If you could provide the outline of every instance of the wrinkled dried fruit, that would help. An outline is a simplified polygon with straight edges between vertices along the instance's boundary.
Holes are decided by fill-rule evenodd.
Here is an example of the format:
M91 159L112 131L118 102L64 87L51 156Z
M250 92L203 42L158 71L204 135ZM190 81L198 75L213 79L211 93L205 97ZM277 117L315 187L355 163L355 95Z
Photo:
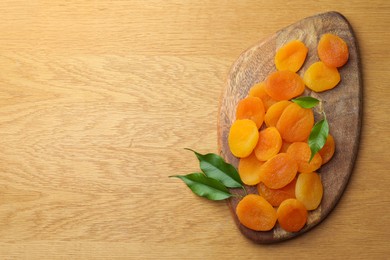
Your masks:
M296 178L294 178L290 183L283 187L279 189L271 189L269 188L261 182L257 185L257 189L260 196L264 197L271 205L276 207L280 205L284 200L291 198L295 198L295 192Z
M277 102L277 101L273 99L266 93L265 88L265 82L261 82L256 84L250 88L248 96L255 97L257 97L261 99L263 103L265 110L266 111L267 111L269 107L273 104Z
M263 161L267 161L278 153L281 147L282 143L282 139L278 131L275 127L269 127L259 132L259 137L258 142L255 148L254 149L255 154L258 160Z
M286 153L279 153L267 161L260 167L261 175L260 179L266 186L272 189L278 189L283 187L290 183L296 176L298 167L296 162L291 156Z
M310 134L312 128L314 124L314 117L312 109L305 109L294 103L292 103L285 108L277 123L276 127L281 135L283 140L291 143L294 142L301 142L307 140Z
M260 98L256 97L246 97L238 102L236 112L236 119L249 119L255 122L258 129L259 128L260 128L263 123L265 112L264 106L262 101Z
M252 154L247 157L243 158L240 159L238 167L238 170L240 177L244 184L249 185L255 185L259 183L260 181L260 168L261 166L264 162L258 160L254 152Z
M349 53L348 46L344 40L338 36L333 34L327 33L322 36L318 44L317 48L317 52L320 59L322 61L328 66L335 67L340 67L347 63L349 57Z
M229 148L233 155L240 158L249 156L252 152L257 143L259 134L258 129L256 125L252 120L246 119L236 120L232 125L229 132L228 140Z
M275 65L278 70L288 70L293 72L297 72L302 66L306 58L308 52L308 48L306 47L304 43L298 40L294 40L286 44L277 50L275 57Z
M253 194L249 194L244 197L238 204L236 208L236 213L240 223L246 227L256 231L266 231L271 230L274 226L277 220L276 211L265 199L258 195Z
M284 70L286 71L276 71L272 73L266 78L265 85L265 90L269 96L278 101L283 100L289 100L300 95L304 92L305 86L303 79L296 73L290 71Z
M278 222L283 229L289 232L296 232L302 229L305 225L307 221L307 217L308 213L303 203L295 199L287 199L281 203L277 211Z
M264 117L264 121L267 127L276 126L277 123L282 113L286 107L292 103L291 101L284 100L276 103L269 107Z
M322 199L323 193L323 188L320 176L315 172L311 172L309 173L303 173L299 174L297 180L295 188L295 194L296 198L304 204L307 210L313 210L317 208L320 204Z
M326 141L324 146L323 147L318 153L321 155L322 159L322 165L326 163L333 157L335 150L335 142L333 136L329 134Z
M337 86L341 79L338 70L334 67L330 67L324 64L324 63L320 61L314 63L305 71L303 79L307 87L316 92L321 92L332 89Z
M308 172L312 172L315 171L320 168L322 164L322 159L321 157L317 152L309 163L309 160L311 155L311 151L309 146L308 143L304 142L295 142L291 144L287 150L287 153L291 155L296 161L298 165L298 172L304 173Z

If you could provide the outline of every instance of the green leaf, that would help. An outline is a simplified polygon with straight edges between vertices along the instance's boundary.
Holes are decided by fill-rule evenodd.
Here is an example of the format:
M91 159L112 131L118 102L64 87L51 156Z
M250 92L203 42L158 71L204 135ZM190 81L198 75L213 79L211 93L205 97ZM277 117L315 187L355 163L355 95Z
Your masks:
M316 106L320 101L318 99L308 96L304 97L300 97L295 99L292 99L293 102L297 104L303 108L312 108Z
M243 183L236 169L233 165L226 163L223 158L215 154L211 153L203 155L196 152L190 149L187 149L195 153L200 163L200 167L204 174L209 177L218 180L222 183L227 187L232 188L244 188Z
M186 175L175 175L169 177L175 177L180 179L197 195L206 198L210 200L221 200L226 199L233 196L223 184L217 180L210 178L205 175L201 173L194 173Z
M324 118L316 123L313 127L310 134L308 141L309 146L311 150L311 156L309 162L310 162L316 153L324 146L329 133L329 126L327 121L326 118Z

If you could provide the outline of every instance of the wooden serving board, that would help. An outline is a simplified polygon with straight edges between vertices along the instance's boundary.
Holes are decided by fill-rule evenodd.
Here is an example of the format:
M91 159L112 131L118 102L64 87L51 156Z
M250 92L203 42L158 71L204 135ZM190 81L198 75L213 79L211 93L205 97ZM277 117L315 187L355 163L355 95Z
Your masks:
M323 101L323 108L326 113L331 133L334 137L336 144L336 150L333 158L318 171L323 182L324 192L321 204L316 210L309 212L307 225L300 231L292 233L282 230L277 224L271 231L263 232L250 230L239 223L235 210L239 199L234 198L227 201L239 229L246 237L258 243L271 243L286 240L302 234L308 231L325 219L340 199L351 175L357 153L360 135L362 111L362 84L357 43L351 27L346 18L336 12L328 12L306 18L279 31L267 39L256 44L243 53L232 66L221 98L218 122L218 138L219 152L225 160L237 167L239 161L230 152L227 139L230 127L235 119L235 111L238 101L247 96L249 89L256 83L263 81L270 72L275 71L274 58L276 50L289 41L298 39L304 42L309 49L308 55L302 69L298 72L302 77L305 70L313 63L319 60L317 53L317 44L322 34L327 33L333 33L344 39L348 44L350 55L348 63L339 69L341 76L341 81L336 88L322 93L316 93L306 88L304 95L314 97ZM319 111L314 109L316 122L320 118ZM256 187L247 187L251 193L257 193ZM231 192L240 193L238 189Z

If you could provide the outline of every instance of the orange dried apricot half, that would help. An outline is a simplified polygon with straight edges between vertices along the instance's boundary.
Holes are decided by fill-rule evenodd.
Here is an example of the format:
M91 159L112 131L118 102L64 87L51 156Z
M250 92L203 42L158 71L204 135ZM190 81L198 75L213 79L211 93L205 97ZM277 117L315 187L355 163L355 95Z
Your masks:
M273 99L266 93L265 88L265 82L261 82L256 84L250 88L248 96L255 97L257 97L261 99L263 103L265 110L266 111L267 111L269 107L273 104L277 102L277 101Z
M281 147L282 143L282 139L278 131L275 127L269 127L259 132L259 137L258 142L255 148L254 149L255 154L258 160L262 161L266 161L276 155L279 151Z
M265 111L263 103L261 99L257 97L246 97L238 102L236 112L236 119L249 119L255 122L258 129L259 128L260 128L263 123L264 118L265 114Z
M317 46L317 52L320 59L323 62L328 66L333 67L340 67L347 63L349 57L349 53L348 46L344 40L338 36L333 34L327 33L322 36Z
M277 211L278 222L283 229L289 232L296 232L300 230L306 225L308 213L303 203L296 199L292 199L288 199L282 202L278 208Z
M319 175L315 172L308 173L303 173L299 174L297 180L295 188L295 194L296 198L304 204L307 210L313 210L317 208L320 204L322 199L323 193L323 187L321 179Z
M305 86L303 79L296 73L286 70L282 71L276 71L268 75L265 81L265 90L270 97L277 101L284 100L289 100L300 95L304 92Z
M264 121L267 127L276 126L277 123L283 111L286 107L292 103L291 101L284 100L275 103L269 107L269 108L265 114L264 119Z
M321 167L322 163L322 159L319 153L316 153L312 159L313 160L310 160L311 154L311 150L307 142L294 142L288 147L287 152L289 154L295 159L298 165L298 172L304 173L308 172L312 172L315 171Z
M322 165L326 163L333 157L335 150L335 142L333 136L329 134L325 143L325 144L318 153L321 155L322 161Z
M306 58L308 52L308 48L306 47L304 43L298 40L294 40L280 47L276 53L274 61L275 65L278 70L288 70L293 72L297 72L302 66Z
M256 125L252 120L246 119L242 119L240 120L236 120L232 125L229 132L228 140L229 148L233 155L240 158L249 156L252 152L258 141L259 134L258 129Z
M271 205L276 207L280 205L284 200L291 198L295 198L295 192L296 178L294 178L290 183L283 187L279 189L272 189L268 188L263 182L258 183L257 188L259 195L265 198Z
M324 62L319 61L314 63L305 71L303 79L306 86L312 90L316 92L321 92L332 89L337 86L341 79L337 68L327 66Z
M238 167L238 170L240 177L244 184L249 185L255 185L259 183L260 181L260 168L261 166L264 162L258 160L254 152L252 154L247 157L243 158L240 159Z
M276 127L281 135L283 140L290 143L295 142L299 142L307 140L310 134L312 128L314 124L314 115L312 110L300 107L297 103L292 103L285 108L282 113L277 123Z
M290 183L296 176L298 167L296 162L291 156L286 153L279 153L264 163L260 168L261 174L260 172L260 176L261 181L268 187L272 189L278 189L283 187Z
M254 194L248 194L239 202L236 208L236 213L240 223L246 227L256 231L266 231L271 230L275 226L277 219L276 211L271 204L267 202L264 198L258 195Z

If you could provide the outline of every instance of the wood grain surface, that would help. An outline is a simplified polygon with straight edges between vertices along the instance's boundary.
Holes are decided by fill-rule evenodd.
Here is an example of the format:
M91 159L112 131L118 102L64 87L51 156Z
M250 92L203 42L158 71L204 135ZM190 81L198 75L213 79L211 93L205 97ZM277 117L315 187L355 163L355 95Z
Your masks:
M330 128L330 132L334 138L336 143L335 153L331 161L316 171L320 174L324 192L321 203L317 209L309 212L307 224L298 232L287 232L277 225L271 230L267 232L257 232L247 228L240 223L236 214L236 208L241 198L236 197L228 200L228 205L241 232L247 237L257 243L271 243L283 241L300 235L310 230L326 218L340 199L350 178L354 165L360 140L362 109L362 85L360 63L356 40L352 28L344 16L337 12L326 12L305 18L278 31L273 35L261 41L241 54L230 70L227 82L221 98L218 120L218 136L219 152L226 160L237 168L239 160L231 153L228 142L228 137L231 125L236 119L235 113L238 102L247 96L251 87L265 80L268 75L276 70L274 63L275 51L292 40L301 40L309 50L306 60L298 74L302 77L311 64L318 61L317 46L322 34L331 33L339 36L347 43L349 51L349 59L347 64L339 69L342 81L332 90L318 93L306 88L302 96L311 96L321 100L321 105L313 109L316 122L323 118L322 112L325 111ZM256 186L246 186L253 193L258 194Z
M111 0L34 1L6 0L0 3L0 259L214 259L301 258L386 259L390 253L389 240L390 215L389 134L389 45L390 3L384 0L364 1L267 1L263 0L225 1L127 1ZM173 174L185 174L198 170L198 163L194 155L182 148L189 147L202 153L218 152L217 137L218 101L224 87L231 66L243 51L285 27L305 17L331 10L339 11L348 19L354 29L359 44L363 81L363 108L362 131L357 160L349 183L338 205L325 221L309 232L292 240L272 245L258 245L241 235L232 218L225 202L209 202L192 194L180 180L167 178Z

